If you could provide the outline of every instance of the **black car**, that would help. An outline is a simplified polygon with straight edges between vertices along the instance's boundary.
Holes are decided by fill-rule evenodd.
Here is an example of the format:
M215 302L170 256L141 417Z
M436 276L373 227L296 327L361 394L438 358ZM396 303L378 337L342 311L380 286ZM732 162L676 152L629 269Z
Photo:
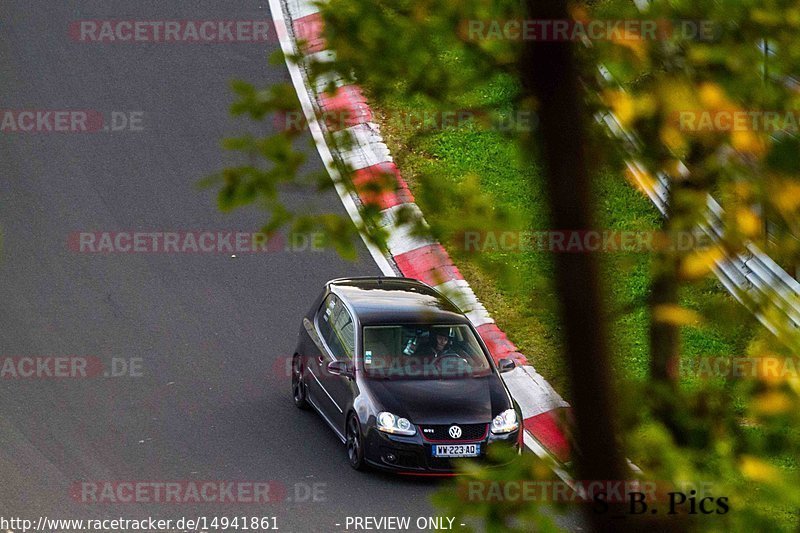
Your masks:
M334 280L329 282L303 320L298 345L292 359L292 386L294 402L301 409L313 407L346 445L350 465L357 470L368 465L401 472L452 472L454 458L485 459L489 447L510 446L519 452L522 443L521 414L500 376L500 372L515 368L512 360L501 360L496 366L476 331L465 315L445 296L430 286L413 279L372 277Z

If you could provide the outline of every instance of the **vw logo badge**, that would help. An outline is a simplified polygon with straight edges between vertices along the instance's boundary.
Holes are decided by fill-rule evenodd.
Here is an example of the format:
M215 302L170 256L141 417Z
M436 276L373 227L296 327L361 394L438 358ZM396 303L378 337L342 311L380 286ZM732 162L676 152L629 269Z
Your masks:
M460 438L462 434L462 431L460 427L456 425L454 425L449 428L448 432L451 438L456 439Z

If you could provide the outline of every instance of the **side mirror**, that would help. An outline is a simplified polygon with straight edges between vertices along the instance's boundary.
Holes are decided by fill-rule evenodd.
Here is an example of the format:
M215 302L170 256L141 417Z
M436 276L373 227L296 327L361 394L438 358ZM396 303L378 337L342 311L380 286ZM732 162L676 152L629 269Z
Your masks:
M327 367L328 372L332 375L343 376L351 379L355 377L353 365L349 363L344 361L333 361L328 364Z
M500 373L508 372L516 368L516 362L512 359L507 358L503 358L498 361L498 368Z

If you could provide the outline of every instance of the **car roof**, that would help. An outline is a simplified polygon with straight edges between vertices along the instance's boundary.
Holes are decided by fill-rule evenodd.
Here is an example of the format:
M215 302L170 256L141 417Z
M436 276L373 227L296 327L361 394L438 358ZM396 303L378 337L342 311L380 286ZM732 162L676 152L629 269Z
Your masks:
M468 324L469 320L452 301L435 289L420 281L408 278L384 277L362 277L332 280L328 284L330 290L342 299L353 311L362 325L411 324Z

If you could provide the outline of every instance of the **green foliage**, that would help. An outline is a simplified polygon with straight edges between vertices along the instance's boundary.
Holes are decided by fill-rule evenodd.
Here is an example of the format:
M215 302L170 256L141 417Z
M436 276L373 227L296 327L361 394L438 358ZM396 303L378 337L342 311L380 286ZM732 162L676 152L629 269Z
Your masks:
M303 187L318 191L328 190L334 185L326 171L306 174L301 172L306 160L305 154L297 149L298 140L305 139L302 128L280 128L278 132L258 137L250 133L237 137L226 138L222 142L223 150L237 154L238 159L249 163L225 168L199 182L201 188L218 188L218 207L224 212L255 204L269 213L269 218L261 231L270 235L288 226L291 232L307 235L317 231L324 237L320 244L333 247L343 258L356 259L355 243L360 235L349 218L325 212L316 213L308 205L301 213L288 208L282 195L288 187ZM246 116L261 124L268 117L281 117L288 113L300 115L300 108L294 88L289 84L279 84L259 90L247 82L236 80L231 83L235 98L229 109L233 116Z
M574 5L576 18L714 21L715 34L702 40L674 32L654 41L616 40L595 42L591 48L578 47L590 106L598 110L611 108L641 140L637 155L654 172L664 172L674 180L676 210L669 231L690 231L702 218L707 192L725 199L728 252L741 250L747 240L755 240L790 264L798 250L778 234L764 240L757 204L769 205L789 231L796 223L800 189L796 188L794 138L751 131L694 131L681 129L676 112L795 108L797 96L785 84L765 82L759 41L766 36L777 52L766 65L770 80L800 72L797 49L792 47L797 23L797 2L713 1L651 2L648 13L639 13L632 2L620 0ZM644 477L677 484L711 482L714 494L730 496L732 511L723 517L688 522L692 528L706 530L790 530L796 526L798 501L796 457L798 434L786 428L797 426L797 388L793 381L766 382L764 376L703 378L691 373L669 397L648 381L642 370L648 362L647 327L651 319L644 308L654 267L651 256L621 254L603 261L614 311L612 327L626 384L624 422L626 446L644 470ZM352 72L390 112L395 109L480 109L495 116L528 107L517 84L520 41L498 39L469 40L463 30L470 20L522 19L520 3L430 0L414 2L378 2L362 0L332 0L325 10L327 36L338 55L338 70ZM526 132L494 133L478 122L436 132L394 125L387 130L404 151L397 157L430 221L433 234L447 244L464 229L546 228L545 198L531 195L529 181L538 179L535 154L523 154L510 142L526 138ZM681 254L681 309L670 310L669 319L682 322L682 358L690 365L711 358L788 354L766 334L748 347L752 318L709 279L715 249L694 249ZM629 147L605 137L598 129L589 148L592 160L611 166L599 179L598 204L606 228L653 230L661 224L658 214L621 181ZM540 255L491 253L465 259L489 271L497 292L514 293L552 317L549 258ZM438 500L456 513L480 515L487 528L503 529L543 523L540 506L531 501L523 505L472 505L460 500L457 491L443 491ZM468 470L468 476L484 479L508 475L536 479L532 471L513 468L484 471ZM601 85L595 67L603 63L621 85ZM502 324L515 339L534 323L520 320ZM691 172L690 179L677 171L682 160ZM550 335L558 327L544 320Z
M469 463L462 464L463 475L447 485L434 496L434 502L446 513L466 522L477 519L488 533L503 532L527 532L532 530L531 524L536 524L536 531L545 532L559 531L553 512L546 511L544 506L532 505L533 497L516 497L516 489L526 483L537 482L541 488L564 483L553 474L551 467L555 465L552 461L547 462L531 454L518 455L510 450L501 448L492 450L489 459L489 466L481 468ZM568 502L553 502L560 509L565 508ZM554 498L540 497L541 503L547 504Z
M495 72L513 71L516 58L513 48L505 43L481 42L467 39L468 21L477 18L483 19L508 18L518 12L519 4L506 0L491 3L478 0L464 0L457 2L446 0L359 1L333 0L324 7L327 35L330 43L337 53L338 72L352 72L358 80L368 86L379 96L394 92L399 85L409 94L418 95L432 101L445 101L484 81L487 74L492 76ZM464 68L453 69L448 64L454 56Z

